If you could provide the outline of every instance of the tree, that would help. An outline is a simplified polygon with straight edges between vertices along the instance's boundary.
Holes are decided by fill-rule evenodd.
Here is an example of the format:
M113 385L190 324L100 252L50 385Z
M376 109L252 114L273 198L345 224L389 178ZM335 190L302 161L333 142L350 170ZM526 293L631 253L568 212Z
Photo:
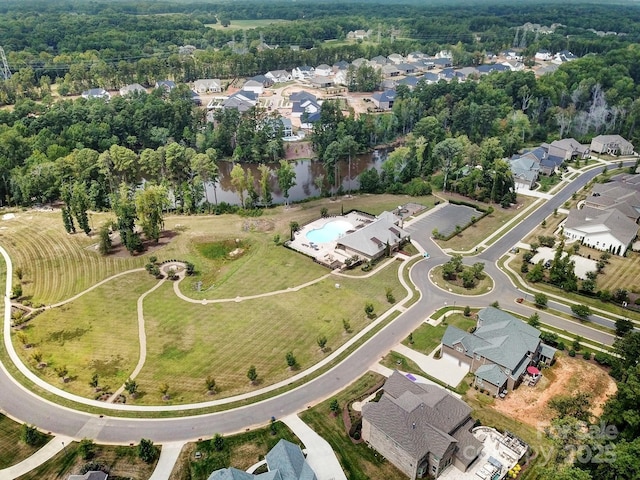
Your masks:
M589 307L585 305L577 304L575 304L571 306L571 310L573 314L582 320L586 320L591 314L591 311Z
M297 365L297 361L295 357L291 351L290 351L286 353L286 362L290 369L294 369Z
M366 302L364 309L365 313L366 314L368 318L372 318L374 315L374 305L370 302Z
M571 417L581 421L588 422L592 415L590 411L591 405L591 395L586 392L579 392L572 395L562 395L552 398L549 403L550 407L557 412L559 418Z
M260 174L259 184L260 186L260 192L262 203L263 205L267 206L272 204L273 198L271 192L270 184L270 180L273 174L273 170L264 164L260 164L258 167Z
M212 445L214 449L214 450L219 452L223 451L225 444L224 437L218 433L216 433L212 439Z
M110 235L110 224L105 224L100 227L98 238L98 250L100 254L104 256L109 254L112 246L112 243Z
M299 229L299 223L295 221L291 221L289 225L290 227L290 240L293 241L294 239L294 235Z
M292 187L296 185L295 181L296 177L295 171L292 164L284 159L280 159L280 167L276 170L276 174L278 182L279 187L285 200L285 206L288 206L289 191Z
M548 480L592 480L592 477L589 472L576 467L565 466L560 468L556 466L545 468L541 473L541 478Z
M132 192L127 184L122 183L118 191L112 195L112 203L114 212L116 216L116 222L117 228L120 234L120 238L122 243L132 255L135 251L141 251L143 247L138 234L135 231L136 209Z
M164 211L169 207L168 193L165 187L158 185L147 183L144 189L135 191L135 206L136 214L143 232L148 240L153 240L157 243L164 224Z
M343 319L342 324L343 322L343 327L345 331L345 333L351 333L351 327L350 323L347 319Z
M97 373L94 373L89 383L90 386L95 389L98 387L99 383L99 377Z
M205 199L208 205L209 203L206 186L209 182L212 184L214 192L214 201L217 208L217 196L216 185L219 179L219 170L216 162L218 154L216 150L209 148L204 154L200 153L196 154L191 160L191 170L196 173L196 178L200 179L203 183L204 189Z
M94 455L95 449L95 444L92 439L87 438L83 438L78 445L78 450L83 460L87 460L91 459Z
M170 386L165 382L164 382L160 384L158 389L162 396L163 400L167 400L169 399L169 395L168 395L170 388Z
M216 387L216 382L214 378L210 376L208 376L205 380L205 385L208 393L215 393Z
M632 321L626 318L620 318L615 321L616 336L623 337L630 333L633 330L634 326Z
M25 443L30 446L34 446L38 444L42 439L42 435L35 426L29 425L25 423L21 428L21 440Z
M447 186L448 174L452 167L456 168L458 159L459 159L463 152L463 146L459 139L455 138L448 138L435 145L432 156L437 159L444 172L444 180L443 191L446 192Z
M476 278L472 269L466 268L468 269L464 269L460 275L462 279L463 285L463 287L469 289L474 287L475 286Z
M142 438L137 448L138 457L146 463L152 463L156 458L158 454L158 449L151 440Z
M19 299L23 294L23 289L21 284L20 283L16 283L12 288L12 293L11 298L14 299Z
M529 325L535 328L537 328L540 326L540 322L538 313L533 313L529 318L527 322Z
M469 317L471 314L471 309L468 305L466 306L465 307L463 313L465 317Z
M254 365L251 365L247 373L247 376L251 383L255 384L258 378L258 376L256 368Z
M548 302L548 297L543 293L539 292L534 295L534 301L535 305L539 308L544 308L546 307Z
M484 263L482 262L477 262L473 264L472 269L473 274L475 278L479 280L483 278Z
M335 415L337 415L338 414L340 410L340 406L338 401L337 399L333 399L330 403L329 407L331 412Z
M321 350L324 351L325 351L326 346L327 342L327 337L324 335L322 335L317 338L317 343Z
M246 172L239 163L235 163L230 173L230 181L235 190L238 195L240 200L240 204L241 208L245 208L245 192L248 188L248 184Z
M128 378L125 382L124 389L133 397L131 398L135 398L137 392L139 387L136 381L130 378ZM164 395L166 395L166 392L164 392Z

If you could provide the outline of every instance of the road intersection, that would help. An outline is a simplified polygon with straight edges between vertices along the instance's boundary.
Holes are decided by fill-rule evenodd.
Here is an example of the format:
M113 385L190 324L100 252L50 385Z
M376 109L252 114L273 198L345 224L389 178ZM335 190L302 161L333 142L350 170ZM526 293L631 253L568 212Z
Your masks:
M0 410L14 419L37 426L43 431L76 439L91 438L98 443L130 444L143 437L152 439L155 443L182 442L208 437L217 432L224 434L233 433L267 423L271 417L281 418L299 412L339 391L364 374L367 370L418 326L432 312L447 304L479 303L475 298L459 296L436 287L428 279L428 272L433 266L447 261L448 257L431 239L427 216L407 226L413 238L430 254L430 258L420 261L413 266L410 277L421 293L420 299L388 324L345 359L327 371L301 386L271 398L230 410L202 415L191 415L175 418L162 418L161 407L139 407L140 411L156 410L159 418L129 418L107 415L108 409L117 407L109 404L102 405L104 415L88 413L57 404L40 397L13 379L4 365L0 365ZM485 262L485 271L494 278L495 287L491 294L481 297L482 304L497 301L503 307L528 317L533 310L513 300L523 294L496 264L497 260L523 238L545 218L603 170L599 167L585 172L528 215L496 241L470 260ZM543 322L573 332L595 342L611 344L612 335L556 317L540 315ZM7 264L8 282L5 298L5 311L9 304L11 267L10 260ZM550 306L559 311L570 312L570 307L552 300ZM5 337L10 331L5 317ZM598 321L612 323L609 319L602 318Z

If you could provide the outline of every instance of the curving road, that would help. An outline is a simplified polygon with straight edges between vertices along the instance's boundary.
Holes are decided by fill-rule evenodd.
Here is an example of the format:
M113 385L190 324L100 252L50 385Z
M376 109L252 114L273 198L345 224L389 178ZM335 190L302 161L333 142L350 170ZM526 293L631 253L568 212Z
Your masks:
M258 403L219 413L177 418L135 419L93 415L72 410L52 403L37 396L15 382L0 364L0 409L9 416L37 426L44 431L76 438L91 438L100 443L124 443L137 442L141 437L149 438L158 443L191 440L210 436L217 432L225 434L240 431L250 427L267 423L272 416L279 418L302 410L339 391L365 373L369 368L420 324L431 312L445 304L480 303L477 299L450 294L432 285L426 276L431 267L446 260L447 256L432 243L428 235L421 235L424 219L407 228L415 232L413 238L430 252L432 258L416 263L410 276L422 293L421 299L337 366L301 387ZM498 300L500 304L525 315L531 314L529 309L512 301L521 294L495 265L495 261L566 200L603 169L599 167L583 174L545 203L472 261L485 261L486 270L494 279L496 286L492 293L479 299L483 305ZM9 300L5 293L5 309ZM602 332L590 331L594 335Z

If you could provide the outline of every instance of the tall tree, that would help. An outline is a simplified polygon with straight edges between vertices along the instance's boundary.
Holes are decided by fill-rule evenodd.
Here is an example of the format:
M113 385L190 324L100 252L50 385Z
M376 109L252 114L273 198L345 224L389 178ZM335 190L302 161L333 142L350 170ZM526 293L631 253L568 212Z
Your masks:
M158 242L163 226L164 211L168 208L169 204L167 189L163 186L147 183L143 189L135 191L135 204L136 214L143 232L146 238Z
M240 199L240 204L243 209L245 205L245 191L248 189L246 172L240 164L236 163L233 167L230 173L230 181L232 185L235 189Z
M295 171L291 163L284 159L280 159L280 166L276 172L279 187L285 199L285 206L288 206L289 191L292 187L296 185L295 178L296 178Z
M258 168L260 175L259 181L260 189L261 200L264 205L268 206L272 204L273 198L271 192L270 181L273 174L273 170L264 164L260 164Z

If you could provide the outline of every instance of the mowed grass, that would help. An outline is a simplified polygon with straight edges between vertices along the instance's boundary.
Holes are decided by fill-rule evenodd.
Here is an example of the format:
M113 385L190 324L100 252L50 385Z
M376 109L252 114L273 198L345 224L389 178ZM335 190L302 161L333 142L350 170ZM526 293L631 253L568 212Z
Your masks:
M467 332L472 327L476 325L475 319L459 314L450 314L445 320L438 325L434 326L425 323L412 332L413 345L406 339L401 343L415 350L425 354L429 354L440 345L443 336L449 324Z
M494 283L491 277L483 271L482 278L476 280L475 286L471 288L465 288L462 284L461 276L462 272L457 274L457 281L454 282L444 279L442 272L442 266L437 266L432 271L433 281L440 287L456 294L472 296L485 294L491 291L494 287ZM465 266L465 270L471 267Z
M26 444L21 439L22 424L16 422L5 416L0 414L0 470L16 464L29 457L47 443L52 438L44 434L40 436L40 440L36 445L32 446Z
M374 479L397 480L408 478L391 463L364 443L354 444L350 439L345 431L342 415L334 416L329 407L332 399L329 399L302 413L299 417L323 438L329 442L337 456L346 475L349 480L365 480ZM372 372L369 372L335 396L342 408L348 403L360 397L383 380L382 376Z
M143 257L117 256L101 257L91 246L96 244L98 238L86 236L83 232L70 235L64 231L60 212L25 211L15 213L16 217L10 220L0 220L0 243L8 252L12 260L14 270L19 267L23 272L23 296L35 304L50 304L69 298L111 275L130 269L144 266ZM110 216L104 214L92 214L93 226L99 226Z
M27 350L14 336L13 342L24 363L49 382L66 390L89 397L95 396L95 391L88 384L93 374L97 372L101 387L110 386L113 392L129 377L139 359L139 343L136 304L138 297L158 282L144 271L125 275L112 280L66 305L45 311L27 323L22 331L33 346ZM55 372L55 367L66 366L71 380L63 384ZM40 352L48 366L38 370L32 356L35 351ZM153 335L153 331L147 330L147 335Z
M19 478L19 480L66 480L70 474L79 474L81 468L90 461L106 466L109 470L109 478L118 478L134 480L146 480L150 478L155 468L156 461L148 464L139 459L136 447L123 446L95 445L94 454L90 460L84 460L80 454L77 441L65 446L65 450L61 451L45 463Z
M365 316L364 307L366 302L373 303L376 313L380 314L390 307L384 290L389 286L396 298L402 298L404 291L397 278L398 263L393 263L370 278L358 279L332 277L300 290L252 300L203 305L184 302L175 296L169 283L149 295L144 304L147 333L147 360L138 378L142 394L134 401L138 403L157 403L161 401L159 385L166 382L170 387L171 403L212 400L206 393L205 380L208 375L215 378L219 393L214 398L242 393L257 388L251 385L246 375L251 364L256 367L260 380L259 387L275 383L298 373L288 368L285 358L287 352L292 351L302 371L324 358L330 352L322 352L317 344L317 337L326 335L328 349L334 350L372 321ZM352 334L345 334L342 320L349 320Z

